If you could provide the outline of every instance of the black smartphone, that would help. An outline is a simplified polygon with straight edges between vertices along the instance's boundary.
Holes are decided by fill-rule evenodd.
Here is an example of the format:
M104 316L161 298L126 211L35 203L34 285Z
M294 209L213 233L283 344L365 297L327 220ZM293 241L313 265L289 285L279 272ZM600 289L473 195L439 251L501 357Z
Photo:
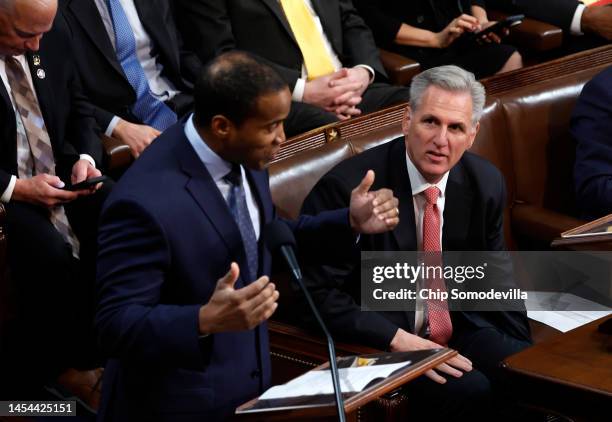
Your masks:
M75 184L66 184L62 189L70 191L76 191L81 190L88 189L100 183L106 182L109 179L108 176L102 175L102 176L91 178Z
M483 39L487 34L492 33L502 36L504 30L521 24L526 15L523 14L509 16L504 19L499 21L492 25L478 32L474 33L468 33L468 36L470 39L479 40Z

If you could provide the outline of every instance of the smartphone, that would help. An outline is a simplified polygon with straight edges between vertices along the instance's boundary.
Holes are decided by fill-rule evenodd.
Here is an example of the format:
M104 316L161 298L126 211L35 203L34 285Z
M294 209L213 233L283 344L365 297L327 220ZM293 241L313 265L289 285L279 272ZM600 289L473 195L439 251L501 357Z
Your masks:
M491 33L495 33L502 36L504 30L521 24L526 15L523 14L509 16L504 19L499 21L492 25L478 32L468 34L469 38L476 40L483 39L487 34Z
M67 183L62 189L70 191L76 191L81 190L88 189L100 183L107 182L105 181L109 180L108 176L102 175L102 176L91 178L75 184L71 184Z

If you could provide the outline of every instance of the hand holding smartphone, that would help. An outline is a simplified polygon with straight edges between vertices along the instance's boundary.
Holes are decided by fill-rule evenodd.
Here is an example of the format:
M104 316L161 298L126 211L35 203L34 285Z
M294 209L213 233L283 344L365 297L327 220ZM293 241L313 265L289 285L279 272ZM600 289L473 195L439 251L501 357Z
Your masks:
M89 189L95 186L99 183L105 182L109 180L108 176L102 175L102 176L91 178L75 184L68 183L61 189L71 191L76 191Z
M482 41L486 39L489 35L489 34L493 33L500 37L505 35L505 31L512 27L516 26L521 24L526 15L520 14L516 15L509 16L502 20L498 21L494 24L480 31L473 33L467 34L467 37L471 40L478 41Z

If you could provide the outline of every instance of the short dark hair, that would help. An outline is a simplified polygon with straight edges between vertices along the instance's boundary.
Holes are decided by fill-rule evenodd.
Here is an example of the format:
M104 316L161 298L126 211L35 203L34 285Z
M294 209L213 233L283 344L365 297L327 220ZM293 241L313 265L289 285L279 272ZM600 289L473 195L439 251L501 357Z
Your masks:
M254 113L257 99L264 95L281 91L288 88L287 84L275 70L255 55L242 51L232 51L218 56L212 60L203 68L195 87L195 123L200 126L208 126L215 115L223 115L235 124L239 126Z

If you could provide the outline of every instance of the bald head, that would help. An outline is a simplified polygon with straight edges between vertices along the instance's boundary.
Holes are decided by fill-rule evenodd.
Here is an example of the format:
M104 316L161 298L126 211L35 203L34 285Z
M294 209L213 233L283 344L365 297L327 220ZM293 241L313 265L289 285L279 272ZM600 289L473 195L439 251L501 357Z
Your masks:
M39 43L44 33L48 32L51 28L57 11L57 0L0 0L0 55L9 55L16 56L24 53L28 51L37 51L39 47Z

